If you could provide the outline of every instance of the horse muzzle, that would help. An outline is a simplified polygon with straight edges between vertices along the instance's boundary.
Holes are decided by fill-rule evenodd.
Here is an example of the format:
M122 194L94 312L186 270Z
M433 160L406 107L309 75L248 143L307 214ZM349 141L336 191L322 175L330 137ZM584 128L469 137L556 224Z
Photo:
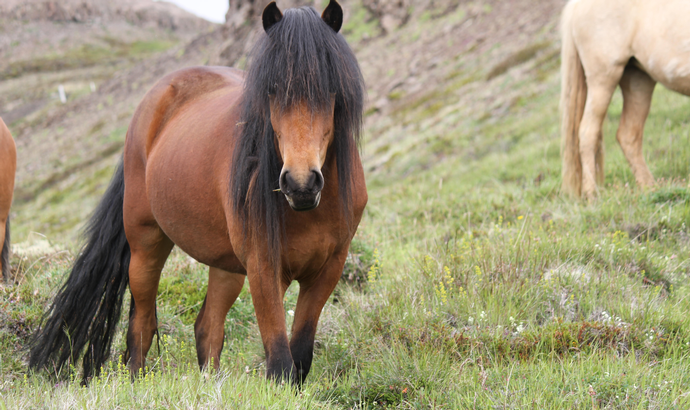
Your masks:
M314 209L319 205L321 197L321 192L319 192L315 195L300 195L302 194L285 195L286 198L291 208L296 211L308 211Z
M284 170L281 174L280 181L280 190L285 196L292 209L296 211L308 211L314 209L319 205L324 184L323 176L319 170L312 170L303 183L300 183L293 178L289 171Z

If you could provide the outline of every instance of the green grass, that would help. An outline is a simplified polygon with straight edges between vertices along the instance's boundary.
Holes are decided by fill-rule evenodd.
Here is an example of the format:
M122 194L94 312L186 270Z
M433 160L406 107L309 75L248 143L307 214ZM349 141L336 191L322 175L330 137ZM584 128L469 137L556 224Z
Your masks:
M682 160L668 161L669 138L648 139L647 156L653 171L664 178L649 193L637 190L626 164L612 141L618 109L615 102L607 122L607 182L600 198L592 204L570 201L558 195L558 151L552 123L544 134L533 131L549 120L538 116L552 111L545 100L538 99L526 107L535 118L509 118L502 124L487 124L487 135L502 127L505 134L522 135L507 152L487 152L468 164L452 159L393 183L370 176L370 204L345 272L353 284L342 283L322 314L313 371L301 393L263 382L263 355L249 292L245 289L228 317L226 346L219 376L197 372L192 324L204 295L206 270L178 252L167 265L159 289L161 354L154 347L150 353L151 375L132 384L116 365L87 389L63 381L56 385L43 375L24 376L21 347L71 260L65 255L24 263L20 284L2 289L3 326L0 341L4 352L2 369L3 399L8 408L55 406L69 401L84 406L129 407L134 405L202 408L210 406L285 408L298 404L307 408L679 408L688 406L690 343L689 261L690 191ZM658 89L647 131L648 135L676 133L681 140L686 123L659 119L690 108L690 101ZM294 308L297 289L289 289L285 312ZM115 351L125 348L120 334ZM49 397L30 393L49 390Z
M498 113L478 110L467 116L461 108L448 107L456 90L430 91L366 130L376 157L389 159L368 170L369 203L341 282L323 311L317 334L313 369L301 391L264 381L264 355L249 291L246 286L227 318L225 346L218 375L198 371L192 325L205 293L207 269L176 250L164 269L159 292L160 352L155 344L148 356L149 374L132 382L117 358L124 350L125 314L114 347L114 354L103 375L85 388L68 380L78 378L78 372L67 369L60 379L25 373L25 345L42 312L68 271L77 244L66 242L63 253L12 260L18 268L16 284L0 287L0 408L71 408L326 408L627 409L690 408L690 203L690 138L687 115L690 99L658 87L645 133L645 157L659 184L647 192L636 189L631 171L614 138L621 110L620 93L615 95L605 123L606 170L600 198L588 204L560 196L557 68L534 70L532 78L514 80L500 75L493 80L499 87L524 89L524 96ZM82 181L64 180L24 207L22 221L29 221L33 213L46 212L52 223L75 224L85 217L67 210L74 195L93 197L94 205L116 159ZM290 324L299 289L293 284L285 300L286 321ZM461 74L451 80L458 89L483 78L480 74ZM534 82L546 84L545 91L533 92Z

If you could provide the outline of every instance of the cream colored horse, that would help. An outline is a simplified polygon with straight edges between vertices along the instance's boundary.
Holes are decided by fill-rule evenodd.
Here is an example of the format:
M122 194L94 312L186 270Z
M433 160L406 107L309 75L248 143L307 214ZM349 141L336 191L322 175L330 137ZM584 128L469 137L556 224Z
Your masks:
M650 107L653 90L657 82L684 95L690 95L690 0L571 0L565 7L562 18L562 70L561 114L563 191L575 196L594 197L597 193L597 183L603 183L602 125L614 90L620 85L623 97L623 108L617 138L640 186L647 187L654 184L654 179L645 162L642 151L642 138L644 126Z

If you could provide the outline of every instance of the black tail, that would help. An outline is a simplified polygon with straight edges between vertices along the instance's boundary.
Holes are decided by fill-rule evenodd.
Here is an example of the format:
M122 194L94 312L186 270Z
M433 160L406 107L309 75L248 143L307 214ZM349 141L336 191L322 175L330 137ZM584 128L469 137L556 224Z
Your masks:
M2 249L0 252L0 262L2 265L2 275L6 283L9 279L10 271L9 257L10 243L10 219L8 214L8 216L5 227L5 237L4 242L2 245Z
M83 363L84 382L94 374L98 374L103 363L108 359L115 329L120 318L122 302L128 283L128 271L130 259L130 249L125 235L123 222L124 170L121 162L103 198L89 221L85 230L86 244L79 255L66 282L61 288L31 343L29 369L47 368L59 372L66 363L75 365L85 348Z

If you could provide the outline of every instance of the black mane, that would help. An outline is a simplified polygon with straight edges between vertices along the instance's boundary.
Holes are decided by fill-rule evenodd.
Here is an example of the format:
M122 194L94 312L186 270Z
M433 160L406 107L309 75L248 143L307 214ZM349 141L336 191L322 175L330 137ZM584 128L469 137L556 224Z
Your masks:
M343 213L347 216L351 205L351 181L352 149L358 149L361 131L364 91L363 80L356 58L343 37L325 23L312 7L286 10L282 19L264 33L251 52L245 85L242 112L233 159L230 191L235 211L242 217L246 233L255 239L267 237L269 258L275 268L279 267L281 250L285 234L284 224L287 202L281 192L276 192L282 165L274 145L274 133L270 120L269 95L274 95L282 111L303 101L315 112L331 109L331 95L335 93L334 138L329 150L336 158L339 187Z

